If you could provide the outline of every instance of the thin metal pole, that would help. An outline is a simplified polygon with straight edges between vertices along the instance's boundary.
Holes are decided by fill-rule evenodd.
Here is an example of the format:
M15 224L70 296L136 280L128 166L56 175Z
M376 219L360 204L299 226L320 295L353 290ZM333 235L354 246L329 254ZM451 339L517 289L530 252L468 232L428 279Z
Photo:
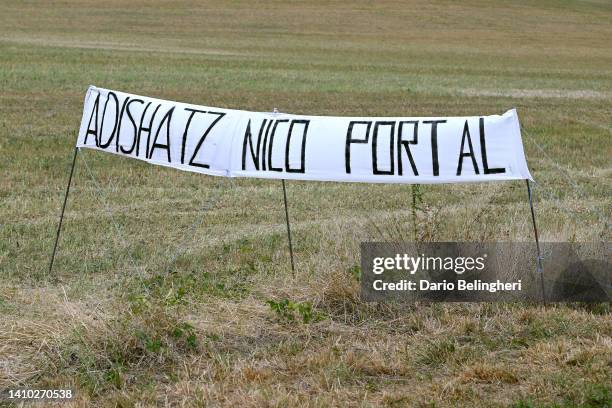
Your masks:
M540 277L541 288L542 294L542 300L545 305L546 303L546 299L544 283L542 259L539 241L539 237L536 223L535 212L533 202L532 192L530 182L528 179L526 179L529 201L534 232L536 244L537 252L537 259L536 270Z
M62 224L63 220L68 197L71 185L72 178L76 162L77 154L80 148L76 147L75 148L71 168L67 185L59 222L56 234L56 237L50 262L49 267L48 273L51 273L57 249L61 231Z
M418 241L417 220L417 212L416 214L417 206L417 196L418 188L419 188L417 184L413 184L411 185L412 195L412 204L411 211L412 209L413 231L413 240L415 243Z
M293 276L295 276L295 271L293 251L290 225L288 209L286 190L285 181L286 180L282 179L283 194L286 219L287 232L288 236L288 240L290 255L291 267Z

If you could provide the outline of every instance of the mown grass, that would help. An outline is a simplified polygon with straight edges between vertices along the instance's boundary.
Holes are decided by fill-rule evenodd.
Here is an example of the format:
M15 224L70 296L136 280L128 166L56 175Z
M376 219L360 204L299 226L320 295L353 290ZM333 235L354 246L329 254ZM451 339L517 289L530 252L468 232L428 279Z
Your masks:
M44 387L76 389L75 406L500 406L531 407L610 406L612 332L609 305L370 304L360 301L358 287L360 241L413 239L409 186L292 182L287 184L297 269L292 277L287 253L280 181L218 179L166 169L89 151L80 153L54 273L46 272L86 87L90 84L174 100L234 108L337 115L468 115L500 113L511 107L519 108L528 162L536 180L536 207L542 240L609 241L612 72L612 6L604 0L488 2L478 0L409 2L223 4L111 2L0 2L0 348L0 388ZM422 186L423 201L416 215L418 240L532 240L525 189L522 183Z

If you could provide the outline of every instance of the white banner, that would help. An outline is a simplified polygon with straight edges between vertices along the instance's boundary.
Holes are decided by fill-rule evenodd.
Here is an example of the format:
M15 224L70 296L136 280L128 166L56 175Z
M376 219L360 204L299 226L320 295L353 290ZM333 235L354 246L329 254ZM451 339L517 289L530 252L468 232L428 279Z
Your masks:
M87 93L77 146L101 150L183 170L219 176L331 181L397 183L451 183L502 180L532 179L526 163L516 111L511 110L502 115L466 117L333 117L254 112L193 105L133 95L91 86Z

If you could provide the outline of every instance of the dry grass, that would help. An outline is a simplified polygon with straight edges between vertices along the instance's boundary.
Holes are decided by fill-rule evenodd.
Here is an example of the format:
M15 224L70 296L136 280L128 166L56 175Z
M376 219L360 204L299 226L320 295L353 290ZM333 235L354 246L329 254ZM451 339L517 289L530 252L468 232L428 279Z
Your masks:
M404 186L290 182L288 188L297 264L297 275L292 277L287 256L281 183L259 180L219 180L85 151L79 159L55 271L48 277L46 269L86 86L90 84L153 96L223 107L335 115L463 115L499 113L514 106L519 108L529 164L535 177L538 219L543 241L597 241L610 239L610 103L612 99L612 6L604 0L487 2L477 0L424 2L397 2L224 4L112 2L0 2L0 322L0 389L21 387L74 388L77 398L64 406L516 406L611 406L612 322L608 305L414 304L370 304L360 301L358 284L359 242L370 240L395 240L413 237L409 189ZM523 183L422 187L424 202L417 215L419 240L532 240ZM200 209L210 201L215 205L204 213ZM86 162L98 182L89 177Z

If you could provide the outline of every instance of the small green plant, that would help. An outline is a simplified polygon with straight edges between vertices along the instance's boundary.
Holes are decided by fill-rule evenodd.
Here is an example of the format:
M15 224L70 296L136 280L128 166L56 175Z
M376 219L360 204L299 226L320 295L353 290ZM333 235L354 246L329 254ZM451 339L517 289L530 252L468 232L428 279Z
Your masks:
M294 316L292 310L292 303L287 299L282 299L284 300L276 301L272 300L268 300L267 303L274 312L281 318L285 320L294 320Z
M178 340L183 339L188 348L192 348L192 349L197 347L197 338L195 332L195 328L191 324L184 322L179 324L173 329L171 333L174 338Z
M303 323L308 323L314 320L315 316L316 316L316 312L313 311L312 306L309 302L305 302L307 303L299 303L296 305L296 309L298 313L302 318Z
M122 388L123 383L123 379L122 377L120 368L116 367L114 367L110 369L105 373L105 379L116 388L118 389Z
M360 265L353 265L352 267L348 268L348 272L354 277L357 282L360 282L361 280L361 269Z
M274 311L280 319L291 322L296 321L298 316L301 317L302 322L306 324L313 322L322 320L322 314L314 310L310 302L303 302L297 303L287 299L283 299L279 301L269 300L266 302L270 307L272 311Z
M161 339L151 334L141 330L135 333L135 337L140 340L145 350L150 353L157 354L161 352L164 347L162 343Z
M612 406L612 395L611 391L609 387L602 384L595 384L587 386L586 395L585 407L608 407Z
M187 291L184 287L180 286L175 290L172 288L169 290L165 297L166 304L169 305L183 304L186 302L185 298Z

